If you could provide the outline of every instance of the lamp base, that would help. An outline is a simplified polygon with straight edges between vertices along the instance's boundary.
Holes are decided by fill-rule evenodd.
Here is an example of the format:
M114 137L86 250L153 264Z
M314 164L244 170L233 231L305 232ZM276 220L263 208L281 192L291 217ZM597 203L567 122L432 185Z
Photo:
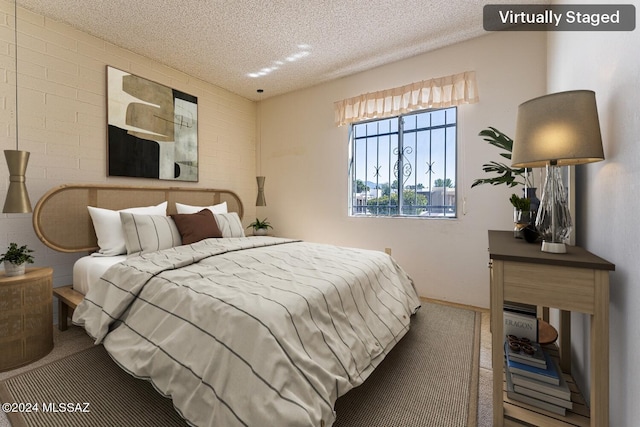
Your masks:
M541 250L542 252L563 254L567 252L565 243L559 242L561 243L555 242L543 241L542 243Z

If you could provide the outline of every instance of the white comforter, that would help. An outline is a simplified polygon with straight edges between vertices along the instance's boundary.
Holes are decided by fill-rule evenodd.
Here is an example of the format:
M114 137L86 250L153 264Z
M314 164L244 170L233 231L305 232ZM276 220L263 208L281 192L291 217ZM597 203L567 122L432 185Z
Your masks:
M362 383L409 328L410 317L421 304L410 279L390 257L381 252L352 249L267 237L208 239L194 244L133 257L109 269L101 279L110 286L93 286L74 313L73 320L105 347L115 361L134 376L150 379L158 390L171 397L176 408L188 422L198 426L331 426L335 419L334 404L338 397Z

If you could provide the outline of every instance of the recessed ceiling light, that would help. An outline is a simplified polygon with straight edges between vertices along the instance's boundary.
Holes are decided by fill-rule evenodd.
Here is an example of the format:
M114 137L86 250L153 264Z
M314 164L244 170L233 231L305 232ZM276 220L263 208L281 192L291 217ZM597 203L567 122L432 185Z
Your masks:
M283 60L277 60L273 61L274 65L270 67L266 67L257 72L252 72L247 74L247 76L253 78L262 77L276 70L280 69L280 66L285 65L286 62L294 62L302 58L306 57L310 55L310 50L311 46L307 44L301 44L296 47L302 50L290 55Z

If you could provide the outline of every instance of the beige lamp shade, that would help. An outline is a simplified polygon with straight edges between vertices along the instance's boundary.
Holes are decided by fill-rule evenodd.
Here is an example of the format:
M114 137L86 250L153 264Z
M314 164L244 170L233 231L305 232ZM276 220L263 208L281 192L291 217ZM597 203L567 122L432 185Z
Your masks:
M548 164L573 165L594 162L604 160L602 142L594 91L578 90L556 93L532 99L519 105L512 155L512 167L542 167Z
M9 180L10 182L5 203L3 209L3 213L29 213L33 211L25 183L25 175L30 153L25 151L15 150L4 150L4 152L8 167L10 176Z

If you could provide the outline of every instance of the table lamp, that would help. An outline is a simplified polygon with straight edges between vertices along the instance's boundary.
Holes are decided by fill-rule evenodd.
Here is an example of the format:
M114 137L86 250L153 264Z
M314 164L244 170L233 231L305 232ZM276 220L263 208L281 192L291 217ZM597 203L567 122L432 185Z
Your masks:
M512 166L528 168L546 166L546 179L539 208L536 217L536 228L543 238L541 251L555 253L566 253L565 241L571 233L572 223L565 190L560 171L560 166L589 163L604 160L602 142L594 91L576 90L551 94L529 100L521 104L518 109L516 130L512 153Z

